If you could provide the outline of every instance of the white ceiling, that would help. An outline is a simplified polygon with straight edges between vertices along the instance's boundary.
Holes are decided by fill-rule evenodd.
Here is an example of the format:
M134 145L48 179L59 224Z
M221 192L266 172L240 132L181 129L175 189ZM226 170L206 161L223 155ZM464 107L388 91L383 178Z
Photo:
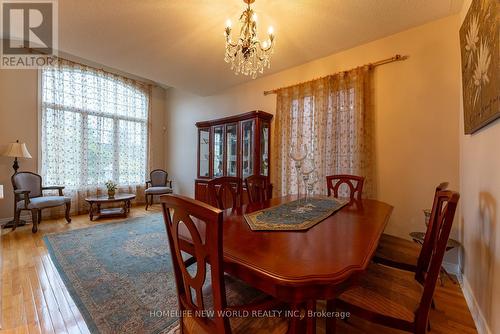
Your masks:
M59 47L61 51L157 82L163 85L185 89L203 95L208 95L228 87L253 79L243 76L235 76L223 60L224 46L223 31L226 19L230 18L237 32L236 22L244 7L243 0L60 0L59 5ZM458 12L464 0L256 0L254 7L259 16L258 23L259 34L264 37L269 25L273 26L277 35L275 52L269 69L264 74L269 74L404 30Z

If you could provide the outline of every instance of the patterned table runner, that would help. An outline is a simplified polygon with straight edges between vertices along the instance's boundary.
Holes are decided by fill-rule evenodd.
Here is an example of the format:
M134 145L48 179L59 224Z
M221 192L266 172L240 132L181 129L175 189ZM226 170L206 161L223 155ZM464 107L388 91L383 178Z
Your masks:
M344 199L337 199L329 197L311 197L313 198L301 199L285 203L269 208L243 215L246 221L252 230L257 231L271 230L275 231L284 230L305 230L310 228L328 217L350 202Z

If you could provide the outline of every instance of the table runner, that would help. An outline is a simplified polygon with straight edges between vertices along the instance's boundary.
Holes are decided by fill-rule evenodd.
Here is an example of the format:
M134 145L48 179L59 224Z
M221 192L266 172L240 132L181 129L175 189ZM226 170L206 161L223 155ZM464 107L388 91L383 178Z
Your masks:
M328 197L311 197L306 199L304 198L281 204L277 206L257 211L244 215L246 221L252 230L256 231L305 230L310 228L328 217L350 202L345 199L339 199Z

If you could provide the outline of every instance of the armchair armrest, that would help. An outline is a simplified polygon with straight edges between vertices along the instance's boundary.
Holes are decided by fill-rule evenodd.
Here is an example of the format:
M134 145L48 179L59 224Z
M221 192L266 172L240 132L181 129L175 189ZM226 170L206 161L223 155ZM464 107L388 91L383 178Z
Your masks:
M42 187L42 191L47 190L58 190L59 194L59 196L63 196L63 189L66 187L62 186L45 186L47 187Z
M151 185L151 180L149 180L145 182L146 188L147 190Z
M17 208L17 202L22 196L25 202L25 207L27 208L30 202L29 193L31 192L28 190L17 189L19 190L14 190L14 194L16 199L15 201L15 205Z
M171 189L172 187L172 182L174 181L170 180L167 180L167 186L168 184Z

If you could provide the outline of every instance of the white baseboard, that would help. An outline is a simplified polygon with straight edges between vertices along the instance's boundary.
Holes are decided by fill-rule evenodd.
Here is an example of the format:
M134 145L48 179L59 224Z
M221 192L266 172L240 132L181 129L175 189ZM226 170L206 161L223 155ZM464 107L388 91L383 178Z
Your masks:
M492 334L492 332L488 326L488 325L473 293L469 283L466 276L462 276L462 278L460 281L462 290L466 301L476 326L476 328L479 334Z

